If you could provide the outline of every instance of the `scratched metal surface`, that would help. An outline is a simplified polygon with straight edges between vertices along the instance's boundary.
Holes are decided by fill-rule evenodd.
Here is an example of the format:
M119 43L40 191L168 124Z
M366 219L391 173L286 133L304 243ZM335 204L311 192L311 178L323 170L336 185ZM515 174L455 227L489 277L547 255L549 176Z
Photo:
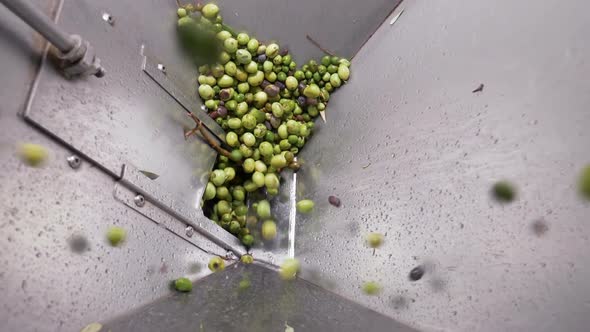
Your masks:
M376 331L406 332L417 331L387 317L300 279L290 282L282 281L276 272L261 266L237 264L232 267L199 281L191 293L183 294L175 294L141 308L137 311L106 323L104 327L114 332L121 331L216 331L285 331L285 322L296 331Z
M192 208L198 207L207 173L212 166L217 153L199 138L185 141L182 130L194 127L194 123L186 115L185 110L142 70L142 44L146 53L162 62L166 67L166 77L177 85L194 103L198 103L194 90L196 79L196 69L178 48L176 37L175 3L171 1L144 1L141 5L128 1L64 1L58 22L59 26L69 32L81 35L93 45L107 73L102 79L93 77L77 80L65 80L50 61L43 67L34 98L27 112L28 118L88 156L116 176L120 175L122 164L130 163L139 169L155 173L159 176L155 181L169 191L182 196L190 203ZM109 13L114 21L113 26L103 20L103 13Z
M109 175L85 161L77 171L69 167L66 158L71 155L69 151L24 122L16 113L22 110L38 64L43 43L27 26L0 5L0 70L3 76L0 91L0 199L0 267L0 331L79 331L90 322L101 322L169 294L169 281L180 276L197 279L209 273L206 264L211 256L141 215L114 198L115 181ZM43 168L36 169L25 166L16 156L16 145L21 142L39 143L50 150L50 158ZM128 240L122 248L113 248L106 244L105 233L110 225L120 225L128 231ZM52 4L47 1L36 1L39 7L51 14ZM178 221L167 220L166 225L178 226ZM191 239L196 242L205 242L196 234ZM224 252L221 248L207 246L208 249Z
M405 12L393 26L384 23L353 61L351 81L334 95L327 110L328 120L301 153L307 164L298 175L298 196L316 199L316 214L297 220L296 254L313 273L308 277L344 296L427 331L586 331L590 320L589 202L584 203L576 193L576 181L583 166L590 164L590 80L590 44L586 43L590 25L587 15L590 5L583 1L500 1L405 1ZM511 180L518 188L518 199L510 205L499 205L488 196L491 185L499 179ZM384 246L374 253L363 244L363 236L372 230L386 234ZM358 287L367 280L376 280L385 288L379 297L364 296ZM409 282L407 273L421 263L428 269L420 282ZM336 209L328 204L328 195L340 196L342 207ZM482 93L471 93L482 82L485 86Z
M243 30L254 35L262 41L277 41L288 48L298 63L303 63L313 58L317 59L324 55L322 51L305 38L308 34L315 40L323 47L338 55L350 58L356 54L363 44L375 31L392 10L399 4L402 0L370 0L366 1L344 0L309 0L287 1L265 0L246 1L236 0L219 0L218 3L225 21L234 27L238 31Z

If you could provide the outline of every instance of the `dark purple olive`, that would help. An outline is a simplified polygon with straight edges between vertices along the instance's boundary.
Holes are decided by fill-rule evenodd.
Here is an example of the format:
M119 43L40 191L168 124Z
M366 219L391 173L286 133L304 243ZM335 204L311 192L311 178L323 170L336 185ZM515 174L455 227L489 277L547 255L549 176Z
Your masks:
M294 118L296 121L304 121L304 119L302 115L295 115Z
M312 105L314 106L318 104L318 100L315 98L307 98L306 100L306 104L308 105Z
M421 279L425 272L423 267L422 266L418 266L416 267L410 271L409 278L412 281L417 281Z
M293 76L294 74L295 73L291 70L289 71L288 72L288 76Z
M257 57L257 62L260 63L264 63L265 60L266 62L267 58L266 54L262 54Z
M225 105L224 101L220 101L219 104L219 106L224 106Z
M285 48L281 48L279 52L279 55L284 56L286 56L289 52L288 48L284 47Z
M329 196L328 200L330 204L336 207L340 207L341 203L340 199L338 197L334 196Z
M272 115L270 122L271 126L276 129L277 128L280 126L281 122L281 120L273 116Z
M271 123L269 121L265 121L265 123L264 123L267 129L270 130L272 129Z
M219 117L219 113L216 111L212 111L214 112L209 113L209 116L213 119L217 119Z
M219 93L219 97L222 101L226 101L230 99L231 95L231 91L228 89L222 89Z
M279 89L281 91L285 89L286 88L285 84L279 81L278 81L276 82L275 83L275 84Z
M263 89L267 87L267 86L271 84L269 81L265 80L264 79L261 85L262 90Z
M306 97L302 96L299 96L297 99L297 101L299 105L299 106L304 107L306 104Z
M279 87L278 87L275 85L268 85L265 89L264 87L264 92L269 96L267 97L272 97L270 98L277 96L280 91Z
M218 114L218 116L224 117L228 114L228 110L223 106L219 106L216 111Z
M305 88L306 88L306 84L302 83L299 83L298 88L299 91L302 95Z

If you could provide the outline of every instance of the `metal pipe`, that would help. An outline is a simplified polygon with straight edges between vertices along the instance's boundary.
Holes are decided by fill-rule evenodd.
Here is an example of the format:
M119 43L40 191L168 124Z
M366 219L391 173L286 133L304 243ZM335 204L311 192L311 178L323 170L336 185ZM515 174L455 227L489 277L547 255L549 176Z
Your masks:
M18 16L36 31L42 35L52 44L60 50L64 54L71 50L76 45L70 35L61 30L51 19L27 0L0 0L8 9Z

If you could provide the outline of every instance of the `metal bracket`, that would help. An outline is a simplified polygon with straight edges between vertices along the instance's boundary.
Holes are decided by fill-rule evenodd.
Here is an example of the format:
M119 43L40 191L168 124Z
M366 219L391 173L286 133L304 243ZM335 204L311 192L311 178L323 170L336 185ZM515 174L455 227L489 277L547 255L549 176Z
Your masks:
M138 200L137 197L143 197L142 195L138 195L121 183L116 183L114 189L114 195L115 199L121 202L150 220L167 230L187 241L206 253L221 256L225 256L226 250L208 240L200 236L195 236L186 231L186 225L170 215L155 205L149 202L141 201L144 203L137 204Z
M204 110L196 106L201 102L195 98L191 98L185 95L171 79L171 77L177 77L174 73L161 62L157 60L154 56L148 55L144 45L142 47L141 53L143 56L142 70L188 112L194 114L198 119L202 121L205 127L222 142L225 142L225 132Z
M74 43L74 47L66 53L60 51L57 56L61 61L61 67L65 76L69 78L80 76L88 76L93 75L97 77L102 77L106 74L104 68L102 68L100 59L96 56L94 48L90 45L88 41L82 40L81 36L75 35L70 36L70 37Z
M115 187L115 197L130 207L157 223L164 225L171 231L202 249L212 253L213 243L224 249L232 252L239 257L247 252L239 240L205 217L200 209L194 207L185 202L180 198L164 190L155 182L151 180L132 165L125 164L122 177ZM196 241L201 237L195 237L192 232L187 232L187 226L191 226L195 233L199 233L205 238L212 242L204 241ZM141 205L136 204L135 198L138 194L144 198Z

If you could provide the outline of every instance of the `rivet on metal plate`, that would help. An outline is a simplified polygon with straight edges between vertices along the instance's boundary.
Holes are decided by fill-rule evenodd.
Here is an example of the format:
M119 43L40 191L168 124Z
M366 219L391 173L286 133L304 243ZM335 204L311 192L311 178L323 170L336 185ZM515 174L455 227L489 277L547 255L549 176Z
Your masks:
M188 237L192 237L194 233L194 230L192 226L187 226L185 230L186 234Z
M159 70L165 74L166 73L166 69L165 65L159 63L157 66L158 70Z
M108 12L107 14L106 12L102 14L102 19L106 22L112 26L115 22L114 23L114 19Z
M67 161L70 167L74 169L75 169L79 168L81 164L81 160L78 156L74 155L67 157Z
M134 201L137 207L143 207L145 204L145 198L141 195L139 194L135 196Z

